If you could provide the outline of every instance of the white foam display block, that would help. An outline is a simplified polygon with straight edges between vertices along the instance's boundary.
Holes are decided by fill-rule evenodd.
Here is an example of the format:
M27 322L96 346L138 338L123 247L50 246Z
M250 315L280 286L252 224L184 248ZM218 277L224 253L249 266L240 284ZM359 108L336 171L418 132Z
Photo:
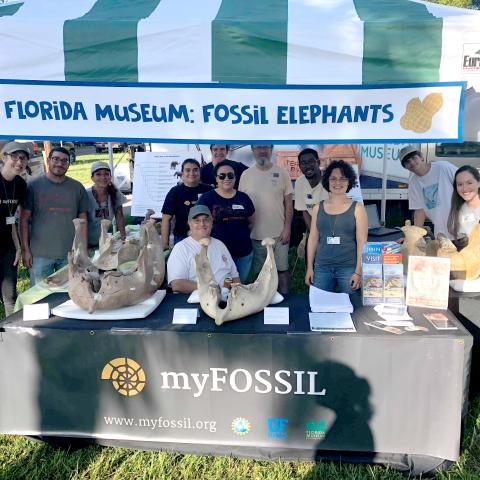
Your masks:
M166 290L158 290L149 298L140 303L133 305L116 309L104 310L98 310L91 314L77 306L71 299L52 309L52 314L65 318L85 320L128 320L144 318L154 311L159 306L166 294Z

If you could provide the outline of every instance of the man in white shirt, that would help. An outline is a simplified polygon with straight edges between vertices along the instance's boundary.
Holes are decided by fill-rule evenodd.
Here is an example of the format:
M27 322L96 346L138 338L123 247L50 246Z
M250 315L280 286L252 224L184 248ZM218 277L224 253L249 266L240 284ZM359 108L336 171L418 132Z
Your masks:
M204 205L196 205L190 209L188 217L188 224L190 229L191 235L175 245L169 257L167 264L167 271L169 284L174 292L185 293L190 293L197 289L197 283L195 263L195 258L200 252L202 247L199 241L203 238L210 238L210 243L208 246L207 254L215 280L222 287L226 278L230 278L235 283L240 283L239 275L234 262L227 248L221 241L210 237L213 222L211 213L208 207Z
M302 212L304 221L307 228L307 233L310 229L311 221L311 213L315 205L329 198L328 192L323 187L321 181L320 161L317 151L310 148L306 148L299 153L298 157L299 167L302 173L297 179L295 183L295 210Z
M422 154L413 144L400 149L399 159L403 167L412 173L409 183L409 208L414 211L414 225L422 227L427 217L433 223L435 236L441 233L451 238L447 226L447 221L451 205L454 177L457 167L447 161L437 161L430 163L425 162Z
M295 210L302 212L304 222L306 226L305 246L308 240L308 236L310 231L311 221L311 213L315 205L329 198L328 192L323 188L321 180L322 176L320 169L320 160L317 151L310 148L306 148L299 153L298 157L299 167L302 173L295 181L295 196L294 204ZM306 247L305 249L305 261L306 259Z

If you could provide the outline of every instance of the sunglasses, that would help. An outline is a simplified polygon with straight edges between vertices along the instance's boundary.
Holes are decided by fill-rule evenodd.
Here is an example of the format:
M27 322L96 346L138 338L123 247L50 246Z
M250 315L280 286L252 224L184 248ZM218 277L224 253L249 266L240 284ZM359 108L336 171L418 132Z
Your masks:
M217 177L218 179L223 181L224 180L227 178L231 180L235 178L235 174L233 172L230 172L226 173L221 173L217 175Z

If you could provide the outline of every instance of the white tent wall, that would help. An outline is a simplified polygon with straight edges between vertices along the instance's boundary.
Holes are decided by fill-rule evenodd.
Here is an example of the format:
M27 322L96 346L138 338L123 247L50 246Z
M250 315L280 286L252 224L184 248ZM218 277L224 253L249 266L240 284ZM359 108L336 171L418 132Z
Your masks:
M90 82L182 82L215 84L225 82L318 85L349 85L397 83L464 81L475 89L465 105L466 140L480 141L480 116L476 100L480 91L480 53L477 68L465 68L465 57L480 52L480 12L409 0L298 0L257 2L246 0L240 4L232 0L150 0L138 4L121 0L79 0L63 3L60 9L57 0L24 0L0 5L0 77L7 80ZM382 159L375 164L378 171L392 163ZM62 138L53 127L48 131L52 138ZM204 158L209 159L208 146L203 146ZM298 141L292 140L292 147L281 147L299 149ZM111 136L105 135L104 140L119 140Z

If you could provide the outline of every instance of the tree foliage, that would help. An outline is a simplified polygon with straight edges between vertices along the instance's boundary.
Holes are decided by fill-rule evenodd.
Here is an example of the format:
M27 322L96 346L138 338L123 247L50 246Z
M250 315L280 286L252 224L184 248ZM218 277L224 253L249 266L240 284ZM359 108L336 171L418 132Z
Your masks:
M433 3L441 4L445 5L457 7L467 8L471 8L472 6L472 0L427 0Z

